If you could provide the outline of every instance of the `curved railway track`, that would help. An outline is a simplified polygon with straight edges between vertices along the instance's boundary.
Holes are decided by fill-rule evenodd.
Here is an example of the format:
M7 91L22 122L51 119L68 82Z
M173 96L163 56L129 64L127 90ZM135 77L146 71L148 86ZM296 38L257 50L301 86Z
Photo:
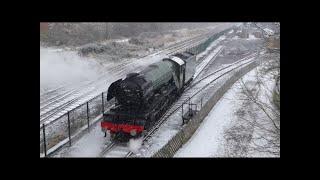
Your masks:
M190 47L194 47L194 46L199 44L204 40L206 39L209 34L205 34L207 35L202 35L201 38L198 37L183 41L184 42L179 44L174 47L171 47L167 49L166 55L169 55L186 49ZM119 151L121 155L121 157L127 157L130 152L130 150L128 150L128 148L121 146L123 147L113 144L115 143L111 143L101 152L100 156L104 156L106 153L108 156L115 157L119 157ZM133 63L131 60L131 63L129 59L125 62L128 63L121 66L123 70L125 67ZM71 103L77 100L71 100L70 102L66 102L67 104L64 109L68 108L66 106L71 105ZM206 56L202 56L199 61L200 63L203 59L207 58L208 55L204 55ZM57 114L56 116L52 115L50 115L51 119L55 119L51 117L57 117ZM116 71L118 70L115 66L112 70ZM151 135L149 134L148 133L146 137L148 137ZM217 56L215 55L213 58L214 58ZM60 113L62 116L63 114L62 112L62 114ZM163 49L162 53L164 51ZM162 124L161 122L160 126ZM157 126L158 125L154 126L157 127ZM109 107L104 107L107 108ZM150 131L151 132L154 130Z

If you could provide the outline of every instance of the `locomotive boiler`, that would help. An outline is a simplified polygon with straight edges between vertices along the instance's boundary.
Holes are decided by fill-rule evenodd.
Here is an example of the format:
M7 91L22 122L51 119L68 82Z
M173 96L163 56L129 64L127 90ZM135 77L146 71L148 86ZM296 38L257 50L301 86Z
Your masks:
M101 123L102 131L106 133L109 132L112 139L127 141L129 138L141 136L145 132L157 122L168 108L181 94L185 88L192 80L196 65L196 56L188 51L170 56L150 65L140 72L134 73L130 73L123 79L119 79L111 84L108 89L107 100L109 101L115 97L115 106L103 114L103 119Z

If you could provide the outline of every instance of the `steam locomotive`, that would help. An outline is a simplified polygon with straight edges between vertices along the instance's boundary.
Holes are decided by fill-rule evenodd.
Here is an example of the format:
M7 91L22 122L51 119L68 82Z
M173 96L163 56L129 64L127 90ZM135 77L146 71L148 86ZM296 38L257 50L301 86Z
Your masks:
M140 137L157 122L167 109L175 100L179 98L186 86L192 81L196 65L196 55L190 52L183 52L181 53L177 53L150 65L140 72L127 74L125 79L120 79L114 82L109 86L107 96L107 102L114 98L115 98L115 106L103 114L103 119L101 122L101 128L104 133L110 133L112 140L127 141L131 138L135 138Z

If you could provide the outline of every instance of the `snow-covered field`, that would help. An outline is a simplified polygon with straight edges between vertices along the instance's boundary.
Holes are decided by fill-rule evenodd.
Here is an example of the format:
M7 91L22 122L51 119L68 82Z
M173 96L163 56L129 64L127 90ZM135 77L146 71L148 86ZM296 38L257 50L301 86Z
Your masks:
M249 34L249 38L246 40L255 40L259 38L256 38L253 34Z
M115 80L123 76L128 72L133 71L138 67L145 64L147 59L160 58L164 56L142 58L142 60L138 60L137 58L123 58L112 61L107 57L101 59L101 57L93 55L84 57L78 55L77 48L73 48L65 47L61 48L51 47L42 47L40 44L40 94L41 104L44 104L46 100L51 98L76 89L81 89L87 86L87 84L97 80L105 77L104 79L107 83L106 87L93 87L100 90L100 92L105 91L107 88L109 81L113 82ZM169 41L172 43L187 39L197 35L202 31L197 32L193 30L189 31L183 30L177 30L175 32L178 36L175 41ZM232 23L222 23L218 25L211 27L211 30L216 31L222 30L232 26ZM128 43L129 39L115 39L112 41L119 43ZM127 49L127 51L116 52L119 54L127 52L136 51L135 49Z
M220 155L218 151L222 141L223 141L223 133L225 128L230 126L231 122L237 118L234 115L235 110L239 107L239 102L235 99L237 99L237 94L240 89L238 83L235 83L219 101L213 108L209 113L197 130L187 143L181 147L174 157L216 157ZM251 77L255 75L254 69L247 74L243 77L244 81Z
M104 138L100 128L99 124L100 123L96 124L94 128L92 128L90 132L84 135L84 138L79 139L71 148L66 148L62 150L55 155L55 157L97 157L102 150L106 145L106 144L110 143L109 137ZM133 65L135 66L136 70L140 68L136 68L138 67L143 67L148 64L161 59L161 56L155 56L151 58L153 59L146 60L142 60L136 61ZM138 152L137 147L141 147L139 145L139 141L130 141L127 146L134 151ZM208 54L210 49L212 49L220 43L213 42L213 45L209 46L206 51ZM215 49L212 53L211 51L209 56L204 57L204 61L209 58L212 59L212 54L216 54L217 52ZM90 148L93 148L93 150L85 150L89 147L87 145L89 140L90 142ZM173 136L176 132L168 131L167 134L171 132ZM167 140L168 139L163 139L164 144ZM139 152L143 152L143 149L140 149ZM204 68L205 64L200 67ZM220 45L217 49L221 49ZM207 60L206 63L210 62ZM219 42L221 41L220 39ZM170 137L172 136L167 136Z
M40 90L41 94L61 86L69 85L78 86L88 81L93 81L113 67L125 65L128 60L133 61L138 57L134 58L130 57L125 58L119 55L139 51L139 49L129 49L123 49L120 51L120 47L116 48L114 54L120 56L114 61L110 60L109 56L104 57L97 54L84 57L79 55L77 50L81 47L72 48L68 47L59 48L55 47L44 47L40 45ZM177 30L173 32L177 37L171 38L170 43L174 43L197 36L209 30L205 28L201 30ZM110 40L107 41L121 43L117 45L126 48L121 46L123 44L129 44L129 39L126 38ZM232 24L224 23L220 24L212 27L210 31L217 29L217 30L230 27ZM148 39L151 40L158 40L154 43L167 40L166 36L160 36L159 34L158 39ZM106 42L101 42L102 46L106 44ZM141 45L140 49L144 49ZM158 49L152 49L156 51Z
M150 157L155 153L169 141L176 133L182 129L182 112L181 107L177 112L170 116L166 121L152 137L148 141L140 150L140 152L136 155L140 157ZM211 96L215 92L216 92L221 85L225 80L229 78L232 73L224 76L218 79L207 87L203 88L206 84L215 79L228 70L224 70L208 78L193 88L185 92L183 96L189 97L190 96L201 90L198 94L192 97L191 102L199 105L200 106L201 100L204 105L208 99L207 97ZM187 106L184 106L184 113L187 109Z
M79 60L84 62L83 67L88 66L93 68L86 69L91 72L81 71L82 66L81 62L79 66L79 70L70 73L70 81L74 80L76 82L84 82L88 79L100 77L103 72L106 78L102 84L101 82L101 88L96 87L100 92L107 89L110 84L116 80L123 77L130 72L138 72L148 65L162 59L165 54L161 54L154 56L150 56L140 59L130 59L119 62L111 62L107 66L103 65L103 66L90 58L83 61L83 59L72 58L75 54L75 52L62 50L54 50L42 49L43 52L60 54L63 53L70 54L70 59L75 62ZM71 147L64 148L55 155L55 157L97 157L102 150L110 142L108 136L106 139L100 129L99 122L92 129L81 138L73 143ZM218 148L209 150L212 144L216 145L220 143L221 138L214 138L217 136L231 123L232 119L230 113L232 109L215 107L217 110L213 109L203 123L207 122L209 126L217 127L212 132L211 138L207 138L208 144L202 146L195 156L205 157L212 156L218 156ZM160 128L161 133L155 134L154 138L146 144L146 148L140 148L140 141L132 141L128 143L128 147L142 156L149 156L164 144L177 132L181 129L181 115L176 114L166 123ZM212 58L216 52L217 54L219 48L223 48L220 45L214 52L210 50L226 39L224 35L208 47L204 54L211 51L211 56ZM230 96L232 98L234 94L229 91L224 97L216 106L220 104L235 106L235 103L227 102L228 101L222 102ZM61 76L68 76L68 67L73 66L71 61L64 59L66 68L62 67L65 71L61 72ZM201 98L212 93L216 87L212 87L200 94L195 100L199 102ZM181 149L179 152L182 156L177 153L177 157L183 157L189 151ZM212 129L204 129L203 131L202 136L208 136L208 135ZM258 39L249 35L249 39L243 39L244 41ZM44 63L45 67L49 70L51 66L50 63ZM225 118L229 116L231 120L221 120L219 118ZM43 77L50 80L51 76L48 75ZM216 121L211 121L207 119L219 119ZM52 82L59 84L64 82ZM218 111L218 115L212 111ZM153 151L149 151L149 147L153 149ZM220 115L226 113L230 115ZM148 147L149 142L152 144ZM59 65L55 66L59 69ZM52 77L53 81L56 77ZM82 75L77 76L77 73ZM56 67L52 65L53 69ZM199 147L200 140L198 144Z
M238 80L225 94L214 107L209 113L192 137L190 138L188 142L183 145L183 147L178 150L174 157L228 157L229 155L225 153L227 147L224 145L226 144L224 136L225 131L230 128L237 124L239 119L236 114L236 111L243 108L241 99L239 101L241 90L240 80ZM264 83L260 97L264 102L268 102L267 97L270 97L270 91L274 86L274 82L270 76L271 75L266 75L262 80ZM257 71L262 67L257 67L242 77L243 83L248 84L255 82L257 75ZM249 157L268 157L271 155L269 154L257 152L253 152L246 155ZM258 128L257 130L253 130L253 138L257 136L261 133Z
M67 148L64 149L55 155L54 157L97 157L98 154L102 151L105 146L105 144L109 142L109 137L104 137L102 132L100 126L94 126L90 131L90 132L85 134L81 139L81 140L74 142L71 147Z

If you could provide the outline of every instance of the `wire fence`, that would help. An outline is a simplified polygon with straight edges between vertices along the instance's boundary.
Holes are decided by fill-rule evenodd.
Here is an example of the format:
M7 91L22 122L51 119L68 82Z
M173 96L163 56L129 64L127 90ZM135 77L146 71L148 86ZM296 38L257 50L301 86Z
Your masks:
M104 92L91 99L85 103L80 105L64 114L58 118L46 124L42 124L40 128L40 153L47 157L48 150L52 148L62 141L68 141L71 146L71 142L72 136L78 133L83 130L83 127L87 127L84 129L88 129L93 122L91 121L102 114L106 107L110 106L113 102L107 101L105 96L106 92Z
M107 92L102 92L102 93L94 97L85 103L78 106L64 114L58 118L48 123L43 123L40 127L40 155L46 157L48 154L48 150L55 149L55 146L60 146L59 143L63 142L67 143L71 146L72 142L71 141L73 136L81 131L85 129L90 129L90 126L93 122L92 121L100 115L102 115L105 110L110 107L114 104L113 100L107 102L106 97ZM227 31L231 30L231 28L228 29L213 35L204 42L194 47L188 49L187 51L198 54L204 51L211 43L217 39Z

